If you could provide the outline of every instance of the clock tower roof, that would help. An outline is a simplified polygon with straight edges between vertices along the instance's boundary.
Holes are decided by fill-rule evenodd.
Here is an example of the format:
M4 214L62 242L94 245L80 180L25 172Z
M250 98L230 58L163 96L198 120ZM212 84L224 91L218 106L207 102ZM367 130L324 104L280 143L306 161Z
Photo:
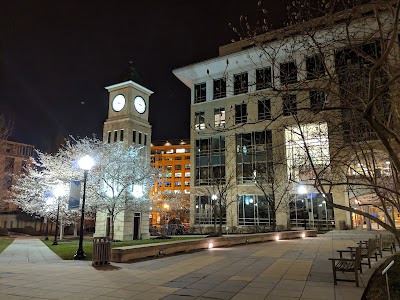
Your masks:
M126 87L131 87L136 89L148 95L150 95L154 93L154 92L133 81L131 80L129 80L124 82L112 85L105 87L109 92L115 90L120 89Z

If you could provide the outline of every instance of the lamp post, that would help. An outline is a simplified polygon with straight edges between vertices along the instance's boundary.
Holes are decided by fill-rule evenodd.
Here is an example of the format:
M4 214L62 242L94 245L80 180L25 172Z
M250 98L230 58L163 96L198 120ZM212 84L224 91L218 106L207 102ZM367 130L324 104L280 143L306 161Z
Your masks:
M303 215L304 227L305 231L307 229L306 226L307 222L306 224L306 210L307 198L306 196L306 201L304 202L303 211ZM308 193L307 188L305 186L301 185L299 185L297 190L299 194L300 194L304 195Z
M54 240L52 244L53 245L58 245L57 239L59 224L59 218L60 200L60 196L61 198L64 194L65 196L65 188L63 184L60 184L56 186L53 192L53 194L57 200L57 209L56 224Z
M85 256L83 248L83 241L84 219L85 206L86 190L86 186L88 171L93 167L94 163L93 159L89 156L87 155L83 157L78 161L79 168L80 167L84 172L84 180L83 193L81 211L80 233L78 250L74 256L74 259L80 260L84 260Z
M218 197L216 196L218 195L213 194L211 197L211 199L213 204L213 208L214 212L213 210L214 220L214 233L216 233L216 201Z

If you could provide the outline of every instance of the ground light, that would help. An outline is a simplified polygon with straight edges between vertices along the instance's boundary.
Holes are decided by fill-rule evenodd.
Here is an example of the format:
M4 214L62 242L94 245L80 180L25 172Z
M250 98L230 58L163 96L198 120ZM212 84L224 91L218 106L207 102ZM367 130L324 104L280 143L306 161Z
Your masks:
M302 233L301 237L304 238L306 237L305 233Z
M208 248L211 249L215 246L214 245L211 241L208 245Z
M275 238L276 241L279 241L280 239L279 235L278 234Z

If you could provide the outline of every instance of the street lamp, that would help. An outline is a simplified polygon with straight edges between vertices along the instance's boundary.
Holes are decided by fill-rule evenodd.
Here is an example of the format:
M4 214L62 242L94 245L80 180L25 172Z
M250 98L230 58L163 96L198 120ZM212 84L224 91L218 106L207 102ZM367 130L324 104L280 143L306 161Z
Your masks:
M211 198L213 205L213 209L214 211L213 210L214 220L214 233L216 233L216 200L218 199L217 195L213 194L211 197Z
M82 157L78 162L79 167L84 171L84 180L83 193L81 211L80 233L79 244L78 250L74 256L74 259L80 260L84 260L85 256L83 248L83 241L84 219L86 191L86 185L88 172L94 165L94 161L90 156L86 155L87 156Z
M54 240L52 244L53 245L58 245L57 239L59 224L59 217L60 201L60 197L64 196L66 193L65 186L62 184L58 184L53 191L53 194L57 200L57 209L56 224Z
M300 194L304 195L308 193L307 188L305 186L301 185L299 185L297 190L299 194ZM306 200L303 207L303 215L304 227L305 231L307 229L306 226L306 208L307 198L306 196Z

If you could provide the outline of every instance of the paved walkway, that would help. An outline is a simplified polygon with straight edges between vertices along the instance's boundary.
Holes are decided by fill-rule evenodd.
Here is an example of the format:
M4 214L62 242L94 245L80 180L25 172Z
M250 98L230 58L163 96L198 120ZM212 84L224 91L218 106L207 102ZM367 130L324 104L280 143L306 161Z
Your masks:
M337 286L333 285L330 257L337 256L336 250L355 245L355 241L366 239L377 232L351 231L333 231L315 238L295 239L245 245L228 248L220 248L126 264L116 264L103 268L92 268L91 262L79 261L62 261L42 243L36 238L17 238L0 256L0 299L141 299L145 300L160 299L227 299L242 300L275 299L322 299L326 300L343 299L360 299L367 283L375 268L389 256L391 252L385 252L384 258L374 262L372 270L364 267L361 276L361 287L357 288L354 283L340 282Z

